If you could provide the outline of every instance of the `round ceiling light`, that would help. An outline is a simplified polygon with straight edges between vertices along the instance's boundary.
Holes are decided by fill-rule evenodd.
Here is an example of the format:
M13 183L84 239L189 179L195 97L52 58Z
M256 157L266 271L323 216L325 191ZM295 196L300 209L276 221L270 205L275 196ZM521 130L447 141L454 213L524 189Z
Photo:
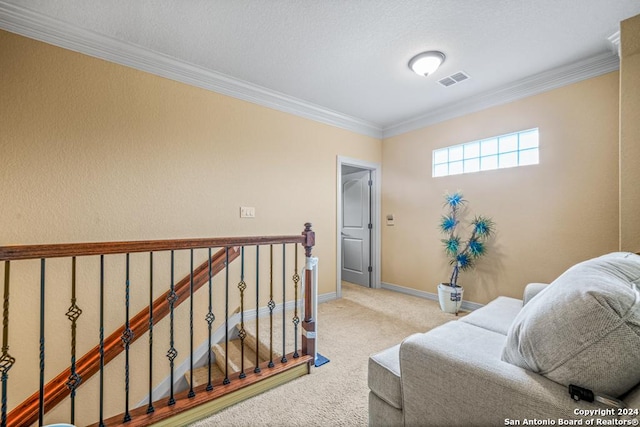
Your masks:
M445 59L445 55L439 51L426 51L428 52L423 52L413 57L408 64L410 69L414 71L417 74L425 77L435 72Z

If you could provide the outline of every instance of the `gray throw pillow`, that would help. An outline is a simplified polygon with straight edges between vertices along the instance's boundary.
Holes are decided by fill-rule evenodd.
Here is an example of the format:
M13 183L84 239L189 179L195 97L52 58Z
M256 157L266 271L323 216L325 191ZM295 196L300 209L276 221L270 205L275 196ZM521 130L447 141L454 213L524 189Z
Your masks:
M516 317L509 330L502 356L502 360L540 374L562 385L575 384L612 397L619 397L640 382L640 256L630 253L616 252L577 264L566 271L527 304Z

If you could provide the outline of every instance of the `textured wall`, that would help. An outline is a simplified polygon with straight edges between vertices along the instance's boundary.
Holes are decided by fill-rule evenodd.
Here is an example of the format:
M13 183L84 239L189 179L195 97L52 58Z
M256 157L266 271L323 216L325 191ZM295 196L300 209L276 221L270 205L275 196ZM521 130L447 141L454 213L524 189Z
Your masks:
M437 226L443 203L442 195L447 191L462 190L473 212L493 217L497 225L497 234L490 246L488 254L473 272L461 273L459 281L465 288L465 300L485 303L499 295L520 297L527 282L551 280L574 263L618 248L618 73L614 72L555 90L438 124L383 141L383 215L395 214L395 227L383 226L382 281L435 294L437 284L449 280L449 267L443 251ZM431 158L433 149L526 129L538 127L540 135L540 165L437 178L431 178Z
M634 17L621 22L621 57L620 80L620 243L621 249L636 252L640 251L640 222L639 218L640 206L640 145L640 83L640 15Z
M318 237L315 253L320 259L320 293L335 292L336 232L336 155L380 163L381 141L193 87L0 31L0 219L0 245L17 244L129 240L264 234L300 234L306 221L312 222ZM11 352L19 361L11 372L10 408L37 389L37 337L32 343L27 338L38 331L39 289L37 263L33 275L19 282L20 266L12 266L12 287ZM57 374L68 361L69 331L64 313L69 304L68 267L52 261L48 267L47 324L62 323L64 328L49 327L47 377ZM79 355L97 343L97 260L89 260L79 283L79 303L85 311L80 328ZM107 334L124 321L122 263L108 267ZM79 394L80 411L97 410L95 381ZM147 372L143 366L134 368L133 404L144 396ZM121 373L107 376L118 391L116 403L111 395L108 412L123 410ZM158 380L168 374L161 337L167 337L166 329L158 329ZM133 286L132 314L149 301L145 287ZM188 354L188 335L178 338L179 364ZM239 206L255 206L256 219L239 219ZM158 277L156 295L167 289L166 270ZM204 342L204 329L194 338L197 344ZM145 277L141 267L133 272L135 277ZM17 345L19 341L30 342L26 348ZM178 319L184 327L186 312Z

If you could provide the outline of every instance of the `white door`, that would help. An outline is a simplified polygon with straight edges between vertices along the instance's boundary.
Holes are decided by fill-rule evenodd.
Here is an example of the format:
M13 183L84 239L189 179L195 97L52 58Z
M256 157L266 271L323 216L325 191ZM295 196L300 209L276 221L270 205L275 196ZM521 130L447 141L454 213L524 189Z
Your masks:
M341 232L342 250L342 270L341 274L342 280L370 287L371 283L371 264L370 260L371 248L371 209L370 205L371 195L370 170L362 170L342 175L342 228Z

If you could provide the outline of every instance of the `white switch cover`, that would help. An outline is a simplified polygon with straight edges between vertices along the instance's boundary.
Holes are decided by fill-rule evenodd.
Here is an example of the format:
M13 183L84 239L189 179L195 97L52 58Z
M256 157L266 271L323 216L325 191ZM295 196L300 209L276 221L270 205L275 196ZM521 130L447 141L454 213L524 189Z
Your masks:
M240 210L240 217L243 218L255 218L255 207L241 207Z
M389 226L394 226L395 222L395 219L393 214L388 214L386 217L386 225Z

